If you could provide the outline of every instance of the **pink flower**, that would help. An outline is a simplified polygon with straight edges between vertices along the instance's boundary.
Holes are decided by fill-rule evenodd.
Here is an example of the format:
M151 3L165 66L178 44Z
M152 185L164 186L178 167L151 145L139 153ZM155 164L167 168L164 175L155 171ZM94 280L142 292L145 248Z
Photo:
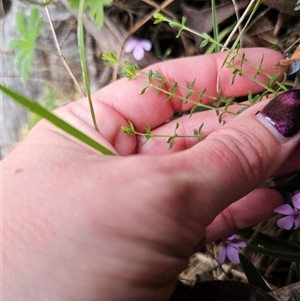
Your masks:
M140 60L144 57L145 51L150 51L152 47L152 43L148 40L146 39L130 38L125 42L124 49L125 53L128 53L133 52L133 56L136 60Z
M286 204L280 206L275 209L274 212L282 214L287 216L278 219L277 223L278 227L286 230L290 230L294 225L295 230L296 229L300 228L300 192L297 192L292 198L292 202L293 206Z
M238 254L238 248L243 248L247 246L247 244L243 241L237 240L236 235L232 235L227 238L221 241L222 246L219 252L218 257L218 261L221 265L225 262L226 256L232 263L236 264L240 263L239 257Z

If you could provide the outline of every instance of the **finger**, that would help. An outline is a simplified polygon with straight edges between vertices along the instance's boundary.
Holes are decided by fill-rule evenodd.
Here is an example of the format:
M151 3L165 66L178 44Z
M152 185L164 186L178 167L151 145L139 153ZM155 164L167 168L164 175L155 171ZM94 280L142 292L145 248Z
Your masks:
M175 112L191 109L194 104L188 103L184 104L183 100L173 98L166 102L166 94L149 88L144 95L139 94L146 84L138 79L129 80L123 79L100 90L93 95L94 108L100 130L100 135L94 131L89 107L86 99L68 105L68 109L74 116L64 116L73 124L86 124L85 132L96 139L108 141L116 150L119 154L126 155L136 152L136 141L133 136L126 135L119 130L123 126L128 126L128 120L133 123L137 131L143 132L148 125L153 129L163 124L173 116ZM151 69L160 72L168 82L177 82L178 86L185 87L187 83L191 84L195 80L194 90L200 92L206 89L206 95L217 98L218 92L225 97L235 97L245 95L250 91L254 93L261 91L262 87L257 82L266 84L268 80L266 76L261 73L256 77L256 84L252 78L258 70L249 63L244 62L243 69L248 76L237 76L233 83L233 68L222 67L227 53L193 57L169 61L149 67L145 72ZM282 54L269 49L258 48L242 49L240 53L244 53L246 59L254 65L262 68L271 75L279 71L271 67L282 58ZM177 88L176 93L181 97L186 96L187 92ZM211 98L203 97L203 103L212 102ZM193 95L190 99L194 100L199 96ZM235 63L238 67L240 62L236 58ZM165 90L168 86L164 85Z
M272 189L256 189L228 207L218 215L210 225L206 228L205 243L209 243L228 236L236 232L236 230L250 227L260 222L265 221L273 216L274 216L274 209L283 203L283 198L280 193Z
M297 171L300 171L300 144L298 144L297 148L296 148L280 168L275 172L274 176L282 175Z
M222 114L222 121L218 119L217 113L213 110L195 113L192 116L188 115L183 116L166 123L155 129L151 130L152 138L148 139L146 135L142 133L137 136L137 141L136 152L142 154L148 153L155 154L170 153L180 151L191 147L200 141L204 140L209 134L218 129L225 123L226 123L233 119L238 111L245 108L245 104L241 104L239 105L233 105L228 107L229 113ZM170 141L170 137L176 134L176 138ZM199 135L195 136L195 131L197 131Z
M192 57L164 62L148 67L144 72L151 70L158 72L164 76L166 82L177 83L176 93L179 97L183 97L187 95L186 89L180 89L179 87L185 88L187 83L191 85L195 80L193 90L200 92L205 89L205 95L216 98L220 95L227 97L234 97L246 95L249 91L256 93L263 90L262 86L256 82L267 84L268 79L264 74L260 73L254 82L253 78L258 70L259 66L271 75L276 74L279 70L272 67L283 55L270 49L258 48L240 50L240 55L244 54L246 60L242 66L243 72L249 76L238 76L233 79L234 68L222 67L228 54L226 52L210 55ZM146 75L141 75L143 80L135 79L129 81L126 79L119 81L99 91L94 94L94 103L98 101L112 107L126 120L130 120L135 126L138 131L144 130L148 122L153 129L162 124L173 116L174 112L189 110L194 104L189 102L185 103L181 99L172 98L166 103L167 94L160 92L159 94L155 88L149 88L144 94L140 94L142 90L146 85L143 79L147 79ZM236 68L240 68L241 58L235 57L234 64ZM210 103L213 101L209 97L203 97L203 103ZM164 90L169 90L168 83L163 85ZM197 99L198 95L194 95L190 98L193 100Z
M227 124L207 137L204 141L196 145L188 150L170 155L159 164L169 164L173 167L172 175L187 178L187 188L188 199L193 200L196 204L192 211L192 215L196 214L195 218L200 220L207 226L221 212L232 203L248 194L249 192L258 187L278 169L296 147L300 137L297 135L284 144L280 143L273 133L255 117L256 113L264 107L264 103L260 103L250 108ZM285 110L283 103L280 110Z

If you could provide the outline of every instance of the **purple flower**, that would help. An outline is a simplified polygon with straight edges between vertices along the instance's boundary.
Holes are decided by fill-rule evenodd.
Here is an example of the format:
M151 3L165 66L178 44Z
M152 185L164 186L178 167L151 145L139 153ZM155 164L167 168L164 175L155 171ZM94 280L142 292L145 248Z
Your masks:
M133 56L136 60L140 60L144 57L145 51L150 51L152 46L152 44L149 40L145 39L131 38L125 42L124 49L125 53L128 53L133 52Z
M239 257L238 254L238 249L236 248L243 248L247 246L247 244L243 241L237 240L236 235L232 235L227 238L223 240L222 240L221 244L222 246L219 252L218 257L218 261L221 265L225 262L226 256L232 263L236 264L240 263Z
M285 204L278 207L274 210L275 213L279 213L285 215L287 216L278 219L277 223L278 227L286 230L290 230L294 225L295 230L296 229L300 228L300 192L297 192L292 198L293 208L291 205Z

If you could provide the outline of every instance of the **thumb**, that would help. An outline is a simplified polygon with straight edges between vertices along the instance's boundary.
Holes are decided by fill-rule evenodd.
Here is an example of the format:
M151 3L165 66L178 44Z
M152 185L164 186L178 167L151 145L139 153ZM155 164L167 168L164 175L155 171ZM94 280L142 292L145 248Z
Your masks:
M192 175L192 183L188 183L189 189L189 196L198 201L201 197L200 208L203 222L208 225L216 215L229 205L256 188L276 171L296 147L300 137L298 133L300 129L300 90L292 90L281 94L269 102L262 102L250 108L217 131L208 136L205 140L189 150L176 154L182 157L176 162L192 162L188 167ZM181 169L184 164L179 164Z

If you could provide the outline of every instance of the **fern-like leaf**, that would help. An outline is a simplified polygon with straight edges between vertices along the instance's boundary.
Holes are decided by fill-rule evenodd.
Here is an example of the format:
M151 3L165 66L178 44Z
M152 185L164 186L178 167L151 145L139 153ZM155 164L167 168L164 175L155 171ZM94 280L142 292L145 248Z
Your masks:
M23 38L24 39L12 39L9 44L9 49L14 49L18 51L15 56L14 63L15 68L20 69L23 80L27 80L31 71L32 71L34 59L34 50L36 45L36 41L40 35L41 29L44 23L43 20L39 19L39 13L37 8L33 8L27 22L25 22L24 16L22 11L18 11L16 14L16 24L19 31Z

